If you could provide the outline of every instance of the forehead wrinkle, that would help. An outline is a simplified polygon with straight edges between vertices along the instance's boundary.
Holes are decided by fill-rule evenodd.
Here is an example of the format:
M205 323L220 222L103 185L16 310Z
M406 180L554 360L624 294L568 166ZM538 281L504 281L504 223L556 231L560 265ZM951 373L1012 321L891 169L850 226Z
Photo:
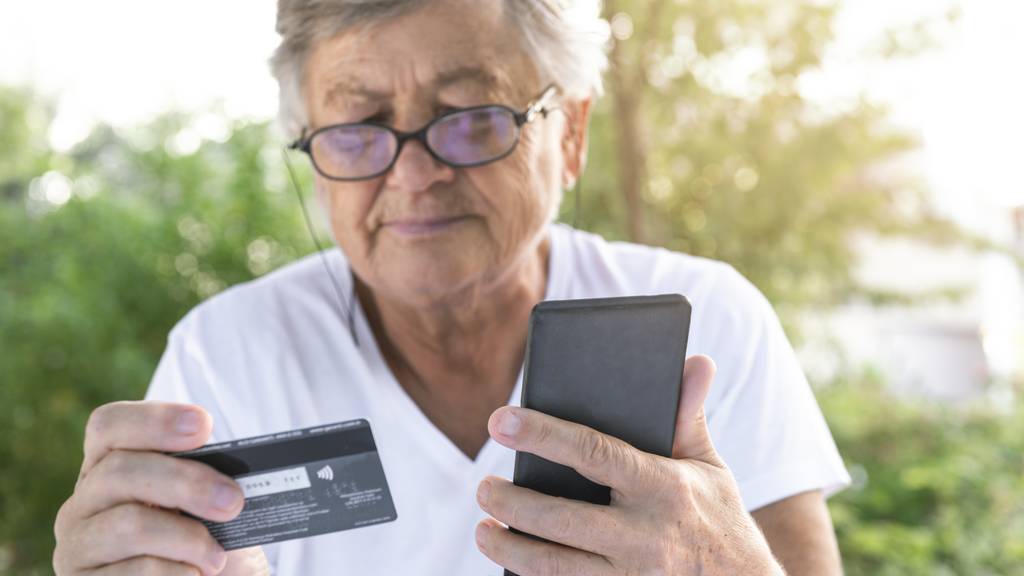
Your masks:
M470 62L443 67L427 83L433 90L438 91L467 82L476 84L489 96L517 96L516 91L506 71L496 66L491 66L482 63ZM377 100L386 99L393 96L393 91L373 89L365 85L359 75L346 71L340 71L333 79L323 99L324 105L329 107L336 103L344 96L354 96L369 100Z

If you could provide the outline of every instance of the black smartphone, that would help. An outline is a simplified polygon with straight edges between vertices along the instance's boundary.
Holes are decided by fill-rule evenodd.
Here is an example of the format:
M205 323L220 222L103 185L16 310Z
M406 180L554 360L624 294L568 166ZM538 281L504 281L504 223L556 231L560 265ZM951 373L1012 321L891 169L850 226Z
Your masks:
M535 306L531 313L520 405L566 420L582 424L623 440L643 451L667 457L671 455L692 306L684 296L677 294L555 301L545 301ZM524 452L516 452L514 484L548 494L607 505L610 500L610 489L592 482L570 468ZM505 576L515 576L506 569Z

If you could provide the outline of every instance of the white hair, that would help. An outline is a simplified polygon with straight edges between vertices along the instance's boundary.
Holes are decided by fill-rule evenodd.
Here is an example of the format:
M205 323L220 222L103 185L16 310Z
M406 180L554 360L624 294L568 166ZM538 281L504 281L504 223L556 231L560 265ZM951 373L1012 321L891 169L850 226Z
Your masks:
M538 73L547 82L556 82L564 95L571 97L599 96L602 92L602 74L607 66L606 45L609 37L607 24L600 16L601 0L504 0L505 12L511 23L520 33L524 48L536 64ZM303 94L303 80L309 52L318 40L332 37L355 26L389 19L423 5L430 0L278 0L276 29L282 39L270 61L272 72L279 85L279 120L286 137L296 139L308 123Z

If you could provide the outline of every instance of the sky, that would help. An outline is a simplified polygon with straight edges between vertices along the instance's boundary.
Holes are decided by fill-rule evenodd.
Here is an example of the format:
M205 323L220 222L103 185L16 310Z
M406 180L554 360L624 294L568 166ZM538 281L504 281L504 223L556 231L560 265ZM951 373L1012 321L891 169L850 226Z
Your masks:
M1008 0L844 0L837 25L837 42L828 55L824 71L800 85L805 95L826 105L863 94L890 107L893 121L919 135L923 147L914 167L924 175L940 208L966 226L1002 237L1008 233L1008 224L998 217L1010 206L1024 203L1021 154L1024 129L1024 68L1018 60L1024 53L1024 1ZM96 120L121 125L142 122L165 109L205 109L217 102L232 117L270 118L276 111L277 89L265 63L277 42L274 26L275 0L181 0L174 2L35 0L28 2L0 1L0 83L28 84L58 98L59 112L49 137L57 148L67 148L83 137ZM864 52L874 46L886 28L944 14L957 5L962 15L955 26L939 31L942 48L910 61L863 61Z
M833 93L825 89L818 96L825 99L860 89L890 106L893 121L917 134L923 144L917 168L925 177L939 206L964 225L1000 241L1010 238L1009 221L998 217L1010 207L1024 204L1024 180L1021 165L1024 131L1024 76L1021 58L1024 54L1024 2L1013 0L902 0L896 3L883 0L849 0L845 2L837 31L839 42L826 66ZM911 60L869 64L854 64L855 56L884 26L942 15L954 6L961 14L956 24L937 35L943 47Z

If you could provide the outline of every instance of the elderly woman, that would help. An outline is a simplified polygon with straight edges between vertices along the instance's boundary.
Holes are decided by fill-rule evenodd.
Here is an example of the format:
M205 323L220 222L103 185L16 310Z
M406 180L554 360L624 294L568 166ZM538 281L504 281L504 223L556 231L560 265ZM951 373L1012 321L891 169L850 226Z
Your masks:
M615 243L553 223L564 190L584 171L589 115L604 63L596 0L280 0L277 25L283 39L272 64L281 88L282 121L315 166L315 186L338 246L211 299L188 314L173 330L145 402L120 402L97 408L88 424L80 480L57 517L54 565L58 574L424 574L477 576L509 569L519 574L783 574L839 574L838 552L823 497L849 481L827 428L774 314L758 291L725 264L641 246ZM695 310L683 383L672 459L648 454L594 430L517 407L529 312L540 300L664 293L686 293ZM195 517L225 522L239 513L244 501L237 485L208 466L164 455L206 443L355 418L371 421L399 517L391 523L226 553ZM515 449L567 464L613 488L609 507L544 496L510 483ZM510 531L506 525L543 537L543 542Z

